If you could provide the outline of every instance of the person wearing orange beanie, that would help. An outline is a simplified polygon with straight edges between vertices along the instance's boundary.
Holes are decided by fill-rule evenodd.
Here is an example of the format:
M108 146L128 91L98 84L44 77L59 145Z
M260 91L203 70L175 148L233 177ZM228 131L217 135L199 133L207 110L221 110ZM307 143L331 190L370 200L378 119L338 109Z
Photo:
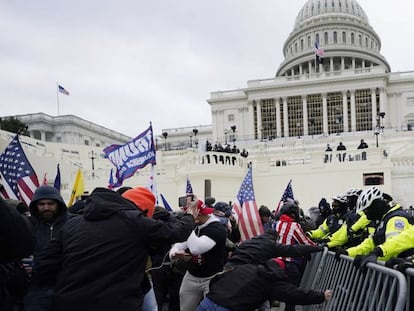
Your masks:
M121 196L129 200L135 204L138 208L139 209L145 213L146 213L147 217L152 218L152 217L154 213L156 200L155 197L150 190L144 187L136 187L126 191Z

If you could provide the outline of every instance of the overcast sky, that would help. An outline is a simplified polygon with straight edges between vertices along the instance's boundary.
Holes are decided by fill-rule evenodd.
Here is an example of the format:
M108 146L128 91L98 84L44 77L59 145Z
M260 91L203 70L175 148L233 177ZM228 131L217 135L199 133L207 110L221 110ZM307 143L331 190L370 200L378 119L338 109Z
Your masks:
M210 106L206 101L214 91L244 88L248 80L272 78L283 59L282 47L293 26L297 14L306 1L302 0L149 0L118 0L41 0L8 0L0 2L0 116L42 112L54 116L58 114L56 83L61 84L70 92L69 96L59 95L60 115L72 114L130 136L135 136L144 130L152 120L155 133L160 135L160 129L211 124ZM406 0L380 1L375 0L358 0L382 41L382 53L391 65L392 71L414 71L413 2Z

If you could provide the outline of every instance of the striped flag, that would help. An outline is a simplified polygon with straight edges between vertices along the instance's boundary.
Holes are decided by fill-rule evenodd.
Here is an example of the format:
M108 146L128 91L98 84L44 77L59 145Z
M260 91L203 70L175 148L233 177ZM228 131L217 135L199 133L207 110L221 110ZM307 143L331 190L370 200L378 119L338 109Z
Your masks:
M252 179L252 167L250 166L246 175L242 183L233 205L233 209L236 214L238 221L240 231L241 235L241 241L246 240L258 235L262 234L264 231L260 216L258 210L255 198Z
M316 63L321 64L323 63L324 50L320 47L318 42L315 42L315 51Z
M0 174L2 186L1 189L2 196L6 199L16 199L24 202L29 205L33 196L34 192L39 185L38 178L26 156L19 140L19 135L17 134L6 148L4 152L0 155Z
M44 176L43 180L42 185L48 185L47 174L46 172L44 175Z
M276 214L278 213L281 206L286 202L291 201L293 202L294 200L294 196L292 186L291 184L292 180L290 180L279 202L278 203L276 210Z
M63 94L68 96L70 94L63 86L59 85L58 86L58 91Z

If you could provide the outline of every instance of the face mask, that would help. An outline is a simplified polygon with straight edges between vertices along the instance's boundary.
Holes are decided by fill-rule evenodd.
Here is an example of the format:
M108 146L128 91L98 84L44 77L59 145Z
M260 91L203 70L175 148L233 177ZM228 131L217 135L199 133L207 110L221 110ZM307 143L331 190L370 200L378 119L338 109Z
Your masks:
M372 204L364 211L366 215L369 220L380 220L387 211L388 211L389 207L386 202L380 199L375 199Z

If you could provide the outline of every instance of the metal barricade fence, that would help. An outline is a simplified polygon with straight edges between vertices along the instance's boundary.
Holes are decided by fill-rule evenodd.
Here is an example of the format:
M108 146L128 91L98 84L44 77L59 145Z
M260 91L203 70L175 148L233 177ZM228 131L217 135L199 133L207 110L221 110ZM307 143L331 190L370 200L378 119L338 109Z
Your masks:
M347 311L366 311L370 310L375 311L401 311L405 310L408 293L406 277L398 271L387 268L381 265L370 263L368 264L366 273L362 273L353 266L353 258L347 256L341 255L340 261L335 259L335 253L329 252L326 248L320 255L316 254L309 262L306 268L301 284L301 288L323 291L329 289L333 291L332 299L329 302L319 305L302 306L302 310L306 311L321 310L338 311L342 310Z
M407 290L409 294L409 296L408 294L409 299L407 299L406 307L406 311L410 311L411 310L410 307L414 309L413 301L411 300L414 300L414 296L412 298L413 293L411 292L414 290L413 286L414 286L413 282L414 280L414 268L408 268L407 270L406 268L407 284Z

